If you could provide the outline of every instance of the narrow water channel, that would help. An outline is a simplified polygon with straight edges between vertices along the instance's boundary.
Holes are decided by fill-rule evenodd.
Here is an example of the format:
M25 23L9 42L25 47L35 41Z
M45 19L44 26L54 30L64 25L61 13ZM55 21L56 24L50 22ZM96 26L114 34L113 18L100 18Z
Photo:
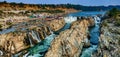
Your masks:
M95 16L94 18L95 24L95 26L91 28L90 29L90 40L91 46L88 48L87 48L83 51L81 56L79 57L91 57L92 53L96 51L97 49L98 44L99 40L100 33L99 30L100 32L100 27L99 27L101 19L99 17Z
M54 38L58 35L59 35L59 33L65 30L70 28L71 23L77 20L77 18L75 17L65 17L64 19L66 23L63 28L56 32L55 33L51 32L51 35L48 36L42 41L37 45L33 46L35 47L30 48L28 53L25 55L23 56L26 57L44 57L45 54L50 46L51 43Z
M28 49L29 52L28 53L23 56L25 57L44 57L45 54L50 46L51 43L54 38L58 35L59 35L59 33L65 30L70 28L71 23L77 20L77 18L75 17L66 17L65 20L66 24L63 28L56 32L55 33L51 31L51 35L48 36L42 41L38 44L34 46L33 47ZM100 33L99 32L100 26L99 28L100 20L102 19L98 18L100 17L94 16L95 24L95 26L91 28L90 29L90 41L91 45L88 49L87 47L84 51L83 50L81 56L79 57L91 57L91 54L97 49L97 45L99 41L98 41ZM34 32L34 30L32 33L35 38L37 38L37 37ZM11 29L7 31L6 29L6 33L10 31L13 31L13 29ZM14 55L13 57L18 57L18 55ZM2 32L0 32L0 33L4 33ZM76 14L79 15L81 14ZM83 16L83 13L82 14Z

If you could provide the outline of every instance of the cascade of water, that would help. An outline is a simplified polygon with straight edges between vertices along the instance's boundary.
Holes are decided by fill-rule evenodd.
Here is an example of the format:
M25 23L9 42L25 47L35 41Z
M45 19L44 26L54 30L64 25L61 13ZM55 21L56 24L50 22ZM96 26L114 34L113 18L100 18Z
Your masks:
M64 19L66 23L72 23L72 22L77 20L77 17L69 16L70 17L65 17Z
M0 49L0 56L4 54L3 53Z
M27 56L31 53L29 52L22 57L29 57Z
M28 37L30 44L31 48L33 45L32 41L29 35L28 36Z
M40 43L41 40L38 32L36 32L38 40L39 40Z
M95 26L98 26L100 24L101 20L99 17L95 16L94 15Z
M53 32L52 32L50 27L48 27L51 34L53 34Z
M40 42L40 41L37 36L37 35L33 30L32 32L32 37L36 40L38 41L36 42Z

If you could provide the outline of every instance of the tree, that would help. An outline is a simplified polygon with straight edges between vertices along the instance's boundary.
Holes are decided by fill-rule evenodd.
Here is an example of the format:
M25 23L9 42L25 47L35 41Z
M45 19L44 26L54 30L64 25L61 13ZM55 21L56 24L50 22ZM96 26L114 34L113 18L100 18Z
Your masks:
M115 18L116 20L117 15L120 14L120 10L116 9L118 8L114 8L112 9L108 12L108 16L111 17Z

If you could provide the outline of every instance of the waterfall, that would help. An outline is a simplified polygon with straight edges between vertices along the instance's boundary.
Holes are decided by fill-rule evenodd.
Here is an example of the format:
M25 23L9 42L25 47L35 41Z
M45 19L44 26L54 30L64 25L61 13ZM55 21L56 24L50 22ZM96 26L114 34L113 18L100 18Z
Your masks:
M77 17L69 16L70 17L65 17L64 19L66 23L72 23L72 22L77 20Z
M0 56L4 54L3 53L0 49Z
M35 47L30 48L28 53L23 56L24 57L43 57L45 53L48 49L49 48L52 41L56 36L51 30L49 26L48 29L50 31L51 35L47 36L47 34L45 38L43 41L39 42L40 43L34 46ZM43 31L44 35L46 34L45 31ZM33 32L32 32L33 36L35 33ZM37 31L36 34L37 35L38 35ZM30 38L29 41L31 41ZM38 38L39 38L39 37L38 36ZM31 44L32 44L32 43L31 42Z
M27 35L30 43L31 48L33 45L32 41L29 35L30 34Z
M95 26L98 26L100 24L101 20L99 17L95 16L93 17L95 18L93 18L95 22Z
M54 33L52 32L50 27L48 27L49 30L52 35Z
M40 43L41 40L38 32L36 32L38 40L39 40Z
M28 56L30 52L29 52L22 57L28 57Z
M48 49L49 48L52 41L56 36L55 34L52 34L48 36L42 41L37 45L31 48L30 51L30 55L29 53L28 57L41 57L42 56L43 57L45 53Z
M37 35L33 30L32 32L32 37L36 40L38 41L36 42L40 42L41 40L40 41Z

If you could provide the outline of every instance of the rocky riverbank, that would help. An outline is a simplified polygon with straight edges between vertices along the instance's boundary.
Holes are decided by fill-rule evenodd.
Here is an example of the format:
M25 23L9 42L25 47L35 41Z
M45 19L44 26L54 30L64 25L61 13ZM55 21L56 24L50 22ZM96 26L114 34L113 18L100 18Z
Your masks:
M111 23L111 19L105 19L107 20L103 20L101 27L101 35L100 35L98 48L96 53L94 53L92 57L120 57L120 27L115 25L113 18Z
M12 32L8 32L4 33L4 32L0 34L0 52L1 50L3 54L2 55L3 56L9 57L12 56L12 55L17 53L25 49L32 47L43 40L49 35L50 35L52 30L54 31L62 28L62 25L63 27L65 23L63 19L58 19L60 20L52 20L49 22L50 21L45 21L48 23L44 23L43 20L36 20L28 21L26 24L25 22L18 24L14 25L13 28L16 29ZM53 26L47 24L53 24L53 23L57 26ZM0 54L1 55L1 52Z
M31 29L30 29L26 31L16 31L5 34L1 34L0 37L0 50L2 50L4 54L2 55L5 56L10 56L20 51L33 46L40 42L41 41L48 35L50 35L50 29L48 27L44 26L42 27L38 27Z
M82 19L84 20L79 20L72 23L71 28L64 31L60 33L61 34L56 37L55 38L51 44L50 48L49 49L45 55L45 57L79 57L79 56L81 53L83 47L87 41L85 40L89 38L87 37L89 32L88 33L88 28L89 26L93 26L94 24L94 20L92 19Z

